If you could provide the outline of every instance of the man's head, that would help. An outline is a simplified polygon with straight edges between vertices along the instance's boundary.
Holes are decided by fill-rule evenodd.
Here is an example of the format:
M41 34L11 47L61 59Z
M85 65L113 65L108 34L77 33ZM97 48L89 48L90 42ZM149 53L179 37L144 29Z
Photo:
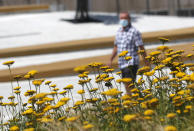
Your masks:
M120 23L122 26L123 27L127 27L129 24L130 26L131 20L129 13L125 12L121 13L120 14Z

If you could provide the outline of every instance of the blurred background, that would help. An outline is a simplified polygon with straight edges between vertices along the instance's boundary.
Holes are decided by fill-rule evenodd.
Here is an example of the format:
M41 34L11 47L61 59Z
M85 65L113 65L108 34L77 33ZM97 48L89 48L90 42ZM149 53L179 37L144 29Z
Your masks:
M133 13L153 14L158 15L168 15L189 16L194 16L194 1L192 0L88 0L88 7L90 11L111 12L129 11ZM50 10L53 11L74 10L75 10L76 6L77 0L0 0L0 6L22 5L47 4L50 6Z

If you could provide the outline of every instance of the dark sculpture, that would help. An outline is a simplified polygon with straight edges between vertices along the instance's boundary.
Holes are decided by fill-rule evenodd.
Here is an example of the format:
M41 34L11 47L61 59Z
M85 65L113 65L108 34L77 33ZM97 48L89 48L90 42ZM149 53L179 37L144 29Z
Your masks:
M88 0L77 0L76 14L75 19L78 20L84 21L89 19L88 8Z
M3 4L3 0L0 0L0 6L4 5Z

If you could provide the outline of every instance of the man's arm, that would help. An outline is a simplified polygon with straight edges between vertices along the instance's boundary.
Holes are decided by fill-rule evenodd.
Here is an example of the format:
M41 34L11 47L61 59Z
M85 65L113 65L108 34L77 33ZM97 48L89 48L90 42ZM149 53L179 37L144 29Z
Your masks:
M144 46L145 45L141 45L140 44L139 49L143 51L141 54L143 58L144 62L146 66L150 66L150 64L146 59L147 54L145 49Z
M114 45L114 46L110 60L109 66L111 67L112 65L112 63L117 54L117 45Z

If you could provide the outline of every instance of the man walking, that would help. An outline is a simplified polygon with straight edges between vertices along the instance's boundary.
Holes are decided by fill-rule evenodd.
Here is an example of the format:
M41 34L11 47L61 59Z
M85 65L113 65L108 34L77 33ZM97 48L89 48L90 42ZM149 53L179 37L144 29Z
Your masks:
M139 66L138 47L140 50L144 50L144 52L142 55L147 66L148 64L148 63L145 58L146 56L145 48L144 47L140 32L135 28L131 25L131 19L129 14L127 13L121 13L120 16L120 23L122 27L118 30L116 36L114 44L114 46L111 58L110 59L110 65L112 65L112 61L113 61L117 54L119 54L124 51L128 51L127 55L125 56L130 56L132 57L131 60L127 60L123 57L119 57L118 62L120 70L121 68L122 78L132 78L133 81L137 80L136 79L136 74ZM131 94L130 90L132 89L128 87L129 85L129 83L125 83L125 87L128 94Z

